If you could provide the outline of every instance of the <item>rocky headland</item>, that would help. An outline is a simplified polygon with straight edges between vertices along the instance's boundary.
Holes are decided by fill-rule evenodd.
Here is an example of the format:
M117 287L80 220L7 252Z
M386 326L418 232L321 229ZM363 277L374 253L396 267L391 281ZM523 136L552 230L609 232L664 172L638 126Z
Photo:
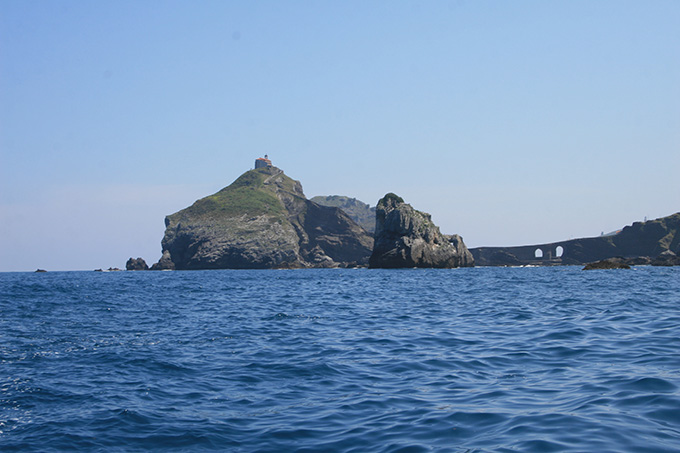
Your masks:
M483 266L557 265L582 265L618 257L625 259L628 265L679 265L680 261L672 257L680 254L680 212L666 217L644 222L637 222L623 228L619 232L610 235L577 239L546 244L541 244L513 247L481 247L471 249L476 265Z
M437 226L433 223L429 214L417 210L408 204L400 197L392 193L388 193L378 203L376 210L375 244L369 262L369 268L449 268L473 266L474 260L459 235L447 236L442 234Z
M162 258L151 268L155 270L173 269L180 270L203 269L246 269L332 267L366 265L373 246L373 237L339 208L320 205L306 198L300 183L285 175L283 171L273 166L265 166L244 173L234 183L214 194L197 201L191 206L166 217L166 228L162 243Z

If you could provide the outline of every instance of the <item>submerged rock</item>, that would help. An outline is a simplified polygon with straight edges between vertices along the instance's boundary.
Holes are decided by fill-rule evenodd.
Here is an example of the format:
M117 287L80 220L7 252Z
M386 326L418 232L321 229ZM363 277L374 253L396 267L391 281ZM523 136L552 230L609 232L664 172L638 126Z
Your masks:
M644 256L629 258L628 257L625 261L627 265L634 266L650 265L652 260L648 257Z
M376 209L376 219L375 242L372 254L369 261L369 266L373 268L409 268L413 267L430 268L450 268L470 266L474 266L474 260L460 236L454 235L448 237L442 234L437 226L433 223L429 214L415 210L400 197L392 193L389 193L378 202Z
M614 258L610 258L588 264L582 269L585 270L610 269L630 269L630 265L627 264L625 258L616 257Z
M163 257L153 266L152 270L175 269L179 270L192 269L338 267L352 263L367 264L373 244L372 237L339 208L321 206L306 199L300 183L286 176L282 170L272 166L265 166L245 173L229 186L214 194L195 202L192 206L166 217L166 230L162 241Z

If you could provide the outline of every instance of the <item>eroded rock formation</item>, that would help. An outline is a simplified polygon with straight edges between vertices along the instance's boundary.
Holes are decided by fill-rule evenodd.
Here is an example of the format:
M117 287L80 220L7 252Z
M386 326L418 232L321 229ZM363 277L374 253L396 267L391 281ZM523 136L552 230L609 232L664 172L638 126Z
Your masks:
M135 259L131 257L126 263L126 270L131 271L140 271L149 270L149 268L145 260L140 257L139 257Z
M442 234L437 226L433 223L429 214L415 210L401 198L393 193L389 193L378 202L376 210L375 244L369 262L369 267L376 268L409 268L413 267L430 268L449 268L469 266L473 266L474 260L459 235L447 236Z

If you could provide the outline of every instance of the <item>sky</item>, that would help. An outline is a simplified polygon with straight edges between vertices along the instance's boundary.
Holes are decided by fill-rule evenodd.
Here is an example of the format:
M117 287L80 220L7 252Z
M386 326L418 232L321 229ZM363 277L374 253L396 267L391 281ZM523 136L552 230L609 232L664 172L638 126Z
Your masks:
M347 195L373 205L387 192L395 192L417 209L428 212L444 234L462 234L467 247L535 244L598 235L647 218L654 219L680 211L680 5L679 1L484 1L187 1L162 0L72 1L0 1L0 271L71 270L123 267L128 257L143 257L150 265L160 259L165 217L228 185L265 154L289 176L301 182L306 195Z

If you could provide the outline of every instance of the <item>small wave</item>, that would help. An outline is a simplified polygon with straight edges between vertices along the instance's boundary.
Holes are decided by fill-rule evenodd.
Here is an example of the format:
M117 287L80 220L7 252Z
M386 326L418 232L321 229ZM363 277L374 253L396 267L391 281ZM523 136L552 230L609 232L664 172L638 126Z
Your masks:
M679 388L674 384L664 379L651 377L644 377L644 378L624 380L624 381L611 383L615 388L647 393L673 393Z

